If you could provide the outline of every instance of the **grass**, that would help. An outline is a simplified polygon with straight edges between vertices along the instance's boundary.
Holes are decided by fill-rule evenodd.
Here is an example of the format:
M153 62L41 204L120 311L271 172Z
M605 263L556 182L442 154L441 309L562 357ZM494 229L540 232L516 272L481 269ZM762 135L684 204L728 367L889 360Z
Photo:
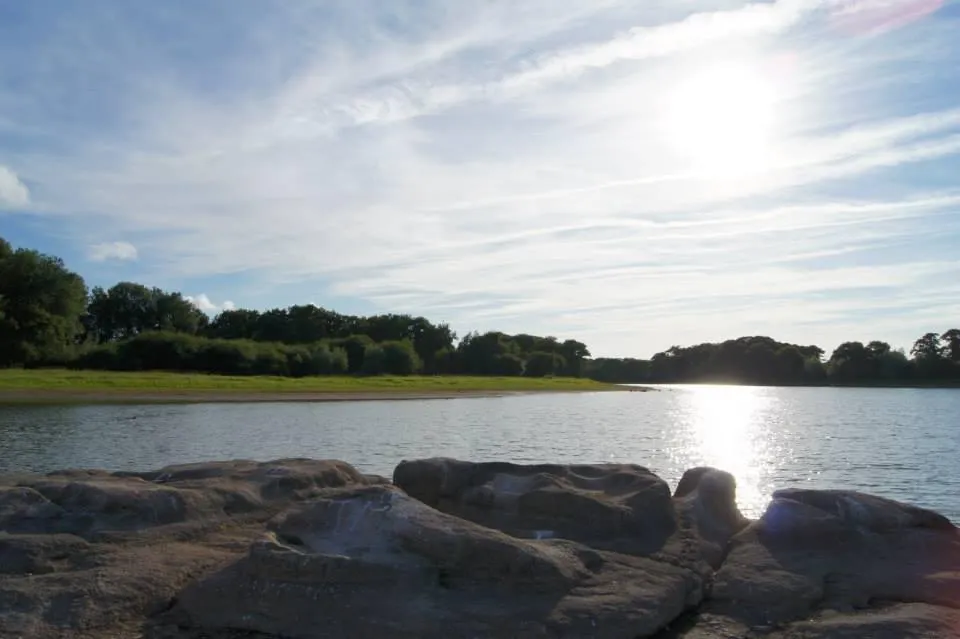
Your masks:
M217 375L165 372L120 372L49 369L30 370L10 369L0 371L0 394L15 399L18 391L27 394L75 394L94 393L109 394L142 393L146 394L215 392L220 393L328 393L332 394L355 393L430 393L534 391L593 391L612 390L618 387L585 379L567 378L472 377L465 376L349 377L345 376L297 378Z

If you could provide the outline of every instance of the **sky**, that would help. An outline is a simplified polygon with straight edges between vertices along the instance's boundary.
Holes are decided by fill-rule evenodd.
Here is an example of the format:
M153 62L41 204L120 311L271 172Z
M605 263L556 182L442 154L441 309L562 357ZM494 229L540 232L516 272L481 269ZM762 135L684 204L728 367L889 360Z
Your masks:
M167 0L163 2L0 0L0 235L15 244L59 255L92 286L127 280L184 292L206 311L312 303L346 313L407 312L450 323L457 332L499 330L581 339L596 356L649 356L670 347L756 334L831 349L843 341L881 339L907 349L919 335L960 325L960 12L960 4L946 0L591 0L487 0L479 3L426 0Z

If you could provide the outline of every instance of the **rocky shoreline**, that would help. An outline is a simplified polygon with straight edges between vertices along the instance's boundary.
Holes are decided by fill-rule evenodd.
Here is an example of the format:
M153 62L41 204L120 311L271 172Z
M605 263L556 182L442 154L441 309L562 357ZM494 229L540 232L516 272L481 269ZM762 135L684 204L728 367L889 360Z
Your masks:
M662 639L960 637L960 536L951 521L931 511L851 491L779 490L760 519L748 520L737 510L735 478L719 469L699 468L686 472L675 491L649 470L635 465L521 465L434 459L401 462L392 479L362 474L344 462L290 459L271 462L233 461L183 465L142 473L77 470L0 476L0 637L287 638L545 638Z

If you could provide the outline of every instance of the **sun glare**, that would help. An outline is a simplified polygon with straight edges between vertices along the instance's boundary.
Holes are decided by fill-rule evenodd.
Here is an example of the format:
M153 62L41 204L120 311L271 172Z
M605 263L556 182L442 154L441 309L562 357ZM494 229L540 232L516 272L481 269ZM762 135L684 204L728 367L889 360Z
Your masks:
M763 511L769 498L763 481L764 469L770 453L758 437L761 425L766 416L768 400L759 389L748 387L714 386L700 386L693 389L695 394L694 433L701 460L708 465L731 472L738 481L738 501L741 507L752 516L756 516Z
M693 171L711 177L757 173L761 171L772 155L776 121L776 86L774 80L747 64L716 64L702 69L680 81L667 96L662 132L671 150L688 163Z

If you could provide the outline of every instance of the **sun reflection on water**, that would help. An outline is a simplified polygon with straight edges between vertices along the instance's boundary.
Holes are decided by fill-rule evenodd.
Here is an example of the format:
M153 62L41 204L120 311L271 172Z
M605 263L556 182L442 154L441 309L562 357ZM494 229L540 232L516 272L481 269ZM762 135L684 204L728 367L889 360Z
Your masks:
M769 500L769 491L764 481L771 443L765 440L765 421L770 411L772 399L759 387L701 386L689 389L694 396L689 415L690 454L702 464L728 471L736 477L738 501L745 515L759 517Z

